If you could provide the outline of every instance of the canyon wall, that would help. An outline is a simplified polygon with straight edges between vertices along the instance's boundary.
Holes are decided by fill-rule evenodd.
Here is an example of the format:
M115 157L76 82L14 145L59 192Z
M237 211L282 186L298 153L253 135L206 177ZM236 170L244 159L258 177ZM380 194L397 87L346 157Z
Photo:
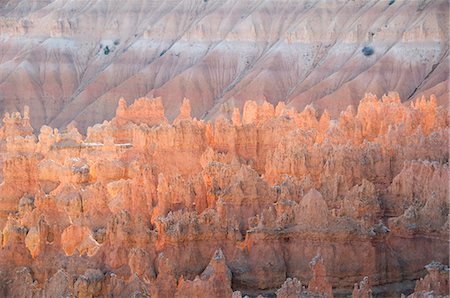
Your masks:
M87 128L87 135L82 135L73 124L62 130L43 125L35 135L30 124L30 112L6 114L0 129L0 158L3 170L0 188L0 296L17 297L57 297L71 295L78 297L114 296L127 297L236 297L261 295L272 297L342 297L352 294L356 297L412 295L417 279L416 292L438 291L445 294L443 269L434 263L428 266L429 278L425 266L433 261L449 264L449 240L448 164L449 130L448 110L438 104L434 96L404 105L396 92L379 98L367 93L357 107L349 106L333 121L328 111L319 112L310 105L300 112L281 103L276 105L247 101L242 109L222 109L214 122L193 118L190 101L184 98L179 115L172 121L168 120L162 98L140 98L130 105L120 99L113 119Z
M36 129L45 124L62 129L73 121L82 132L88 127L113 117L119 98L124 97L130 105L135 98L161 96L169 121L176 117L184 97L191 99L192 115L200 119L213 119L220 115L220 106L243 108L246 100L270 101L275 105L280 101L299 110L312 103L319 112L327 109L334 118L350 104L357 105L362 93L371 92L379 96L393 90L398 91L403 102L435 94L438 103L448 105L449 83L449 3L445 0L307 0L303 1L281 0L185 0L181 1L153 0L58 1L54 0L2 0L0 6L0 113L18 111L26 104L32 109L31 122Z

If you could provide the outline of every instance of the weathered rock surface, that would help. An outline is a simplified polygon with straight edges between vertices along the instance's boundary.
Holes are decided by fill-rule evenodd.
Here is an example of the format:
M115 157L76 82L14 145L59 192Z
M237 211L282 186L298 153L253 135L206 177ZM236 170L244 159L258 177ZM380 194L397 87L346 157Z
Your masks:
M222 104L231 114L234 107L243 108L246 100L285 102L287 106L301 109L312 103L321 110L326 109L334 118L350 104L357 105L361 95L367 91L379 95L396 89L404 102L435 94L439 104L448 104L449 82L449 1L372 0L350 1L339 0L279 1L195 0L190 1L146 0L71 1L43 0L3 0L0 6L0 114L15 111L28 104L33 112L29 117L35 129L45 124L62 129L71 122L84 131L87 127L113 117L118 101L122 96L130 105L136 97L161 97L169 120L174 120L185 97L191 99L192 117L212 119L220 115ZM257 115L244 113L244 125ZM155 110L154 117L145 119L151 122L161 115ZM126 120L126 112L118 118Z
M437 262L433 262L425 266L428 272L425 277L417 281L415 289L413 294L409 295L408 298L433 297L447 297L450 295L449 282L449 274L450 270L448 266L442 264Z
M428 277L423 267L434 260L443 264L449 263L448 222L449 209L448 168L449 126L447 109L438 105L435 98L421 99L411 104L402 103L397 93L391 93L380 99L368 93L357 108L349 107L335 120L326 112L320 113L310 105L300 112L279 104L247 102L243 110L224 111L214 122L192 118L190 101L184 100L179 116L171 123L164 110L163 100L142 98L128 106L121 100L115 118L89 128L85 137L72 124L60 131L43 125L38 136L33 135L28 113L7 115L0 131L0 143L3 171L0 187L0 297L94 297L103 296L126 297L210 297L271 296L286 297L399 296L413 294L412 281L417 280L414 298L432 292L437 295L448 295L448 280L435 263L427 267Z

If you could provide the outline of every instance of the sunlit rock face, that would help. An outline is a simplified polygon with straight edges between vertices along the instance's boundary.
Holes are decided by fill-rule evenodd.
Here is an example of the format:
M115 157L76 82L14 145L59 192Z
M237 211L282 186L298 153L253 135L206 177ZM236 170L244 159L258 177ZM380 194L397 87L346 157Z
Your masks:
M301 112L281 104L246 102L243 109L222 110L214 121L197 120L192 114L192 101L184 99L179 114L171 122L165 111L162 98L141 98L131 105L120 99L113 119L88 128L83 136L73 124L60 130L43 125L35 136L29 121L32 116L26 107L23 113L6 114L0 130L2 177L0 188L0 296L13 297L112 297L257 297L346 297L394 297L402 294L423 297L430 294L448 295L448 270L443 264L449 263L448 222L448 169L449 121L447 109L438 104L436 97L423 98L408 104L403 103L397 93L390 93L380 98L368 93L356 107L345 108L336 119L310 105Z
M185 97L191 99L191 115L199 119L213 119L220 114L220 106L243 108L246 100L254 98L260 105L265 99L274 104L282 100L287 106L302 110L307 104L313 104L321 111L326 108L334 118L351 103L356 106L362 94L368 91L380 96L395 89L404 102L435 94L439 104L447 104L449 70L448 1L372 0L345 1L341 0L269 1L251 0L195 0L185 1L151 0L62 1L52 0L4 0L0 6L0 114L16 111L27 104L32 109L31 122L36 129L44 124L61 129L73 121L82 130L113 117L119 98L124 97L130 105L136 98L161 96L168 120L174 120Z

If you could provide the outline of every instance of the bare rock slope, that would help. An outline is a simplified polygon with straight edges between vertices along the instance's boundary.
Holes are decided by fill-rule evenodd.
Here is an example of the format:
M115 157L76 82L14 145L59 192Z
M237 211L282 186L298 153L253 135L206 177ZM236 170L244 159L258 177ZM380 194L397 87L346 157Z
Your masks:
M161 97L169 120L175 118L184 97L191 99L192 114L198 118L211 118L218 115L221 106L242 108L247 99L274 103L282 100L289 106L301 109L312 102L319 109L327 108L333 117L350 104L356 104L366 91L381 95L392 90L398 91L404 101L435 94L439 104L446 104L448 91L449 36L448 32L449 4L444 0L287 1L261 0L191 0L177 1L117 0L99 1L91 0L69 1L45 0L0 0L0 112L19 110L26 104L32 108L31 121L35 128L45 124L61 128L75 120L80 129L113 117L119 96L130 102L142 96Z

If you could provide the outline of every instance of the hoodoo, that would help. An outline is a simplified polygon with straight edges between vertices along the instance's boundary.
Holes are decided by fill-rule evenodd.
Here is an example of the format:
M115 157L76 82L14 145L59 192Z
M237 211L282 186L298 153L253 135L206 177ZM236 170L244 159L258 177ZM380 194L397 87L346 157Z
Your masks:
M450 2L446 0L64 0L0 0L0 297L29 298L65 297L246 298L432 298L450 298L449 153L450 122L449 39Z
M72 126L60 131L44 125L35 136L25 114L5 114L0 138L3 176L0 186L0 225L1 235L0 266L1 293L6 296L46 297L67 293L76 297L137 295L155 297L229 297L276 295L280 297L338 297L353 293L354 297L388 296L406 294L416 298L426 292L448 295L448 273L442 264L448 264L448 146L449 126L447 108L437 105L434 98L404 105L396 94L390 93L380 100L368 93L356 108L347 108L336 121L308 105L303 112L249 101L242 112L233 108L214 121L195 120L191 117L189 100L185 99L179 115L173 123L167 121L161 99L142 98L128 106L121 99L114 119L89 127L85 137Z

